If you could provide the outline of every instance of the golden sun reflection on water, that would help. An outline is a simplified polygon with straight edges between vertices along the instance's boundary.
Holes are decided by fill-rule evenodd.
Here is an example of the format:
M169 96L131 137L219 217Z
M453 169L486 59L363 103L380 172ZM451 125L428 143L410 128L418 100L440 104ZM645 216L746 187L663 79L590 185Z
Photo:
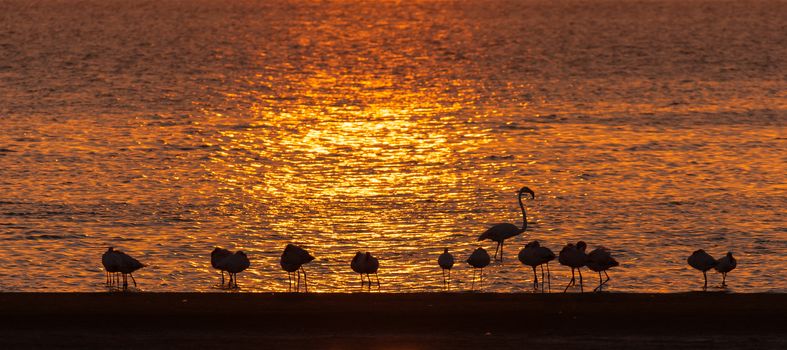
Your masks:
M472 125L458 129L454 125L462 125L451 116L459 110L459 105L441 100L434 95L402 90L393 93L399 98L386 104L364 103L360 106L276 108L270 106L250 108L247 125L239 130L223 130L215 140L217 150L204 167L229 193L227 201L248 203L266 224L265 231L251 230L244 245L274 252L287 242L296 242L312 250L328 273L315 283L316 290L332 291L357 281L357 277L347 273L346 266L355 250L370 250L375 253L398 249L397 253L383 255L383 259L411 259L400 254L416 254L425 241L438 242L453 234L450 223L437 230L412 221L418 217L417 207L436 203L436 196L453 197L464 181L456 170L464 162L459 154L476 149L490 140ZM410 276L423 268L397 261L395 275ZM451 217L431 217L430 222L453 222ZM389 85L372 79L363 81L364 86ZM370 101L383 100L393 92L388 91L381 96L373 96ZM269 256L267 263L276 264L276 260ZM260 242L272 239L268 244Z

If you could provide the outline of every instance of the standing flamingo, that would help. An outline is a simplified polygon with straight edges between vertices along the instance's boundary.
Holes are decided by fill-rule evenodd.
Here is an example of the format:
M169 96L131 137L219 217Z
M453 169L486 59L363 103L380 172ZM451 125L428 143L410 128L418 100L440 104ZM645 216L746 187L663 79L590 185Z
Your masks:
M690 266L694 268L703 272L704 279L704 283L703 290L707 290L707 271L713 268L717 265L717 261L710 255L703 250L701 249L695 251L688 257L687 261Z
M370 287L372 283L371 281L370 274L375 274L376 279L378 288L379 290L380 284L379 277L377 273L379 268L379 260L373 256L369 251L365 253L363 267L368 279L369 285Z
M443 253L439 255L437 262L440 267L443 274L443 284L444 288L446 287L450 289L450 273L452 268L454 264L454 258L452 254L448 252L448 248L445 248ZM446 279L446 272L447 270L448 279Z
M532 267L534 275L534 289L538 290L538 281L536 269L537 266L541 266L542 277L541 290L544 291L544 265L547 265L547 280L549 283L551 291L551 277L549 273L548 263L555 259L555 255L548 247L541 247L539 241L533 241L529 243L519 252L518 257L522 264Z
M106 284L109 286L115 283L119 283L116 274L119 273L120 265L120 259L113 247L109 247L107 251L102 254L102 264L105 270L106 278Z
M123 289L127 290L128 286L127 281L127 275L131 277L135 287L138 286L137 285L132 273L137 270L146 266L140 262L136 259L121 251L114 251L116 255L119 262L118 268L118 272L122 273L123 283Z
M297 280L296 291L300 291L300 275L303 274L304 285L306 293L308 291L308 287L305 270L303 269L303 265L310 262L315 259L315 258L304 249L298 246L292 244L288 244L283 251L280 262L282 269L288 272L289 290L292 291L292 274L293 272L297 274Z
M476 273L477 268L481 270L480 272L479 285L481 285L483 281L483 268L489 265L490 261L490 257L487 251L483 248L479 247L471 254L467 260L467 263L473 267L473 276L472 280L471 289L474 290L474 286Z
M564 290L564 294L569 287L576 284L576 281L574 272L575 268L579 272L580 289L583 293L583 281L581 271L581 267L585 266L587 262L587 254L585 253L586 247L586 243L580 240L576 245L569 243L563 248L559 254L559 263L563 265L571 267L572 277L568 284Z
M250 265L250 261L247 256L243 251L238 251L228 256L219 263L219 269L223 270L228 272L230 277L228 288L238 288L237 279L237 273L241 272L247 269Z
M733 257L732 252L728 252L724 257L718 259L715 269L723 275L723 279L721 287L726 287L726 274L736 268L737 264L737 260Z
M525 207L522 200L524 193L528 193L531 195L531 199L535 199L535 195L533 191L527 187L522 187L518 192L518 201L522 212L523 220L523 226L520 228L513 224L509 223L505 223L495 224L478 237L478 242L487 239L497 242L497 245L494 257L497 261L498 249L500 253L499 261L503 262L503 245L505 240L523 233L527 228L527 220Z
M364 280L365 266L364 268L365 260L365 256L362 252L358 251L353 258L350 265L353 271L360 274L361 278L361 286L362 288L365 282Z
M602 246L590 252L587 256L587 262L586 266L591 270L599 273L599 286L592 291L602 291L602 286L607 283L610 279L606 271L607 270L613 267L619 266L619 264L611 255L610 251ZM606 279L602 282L601 272L604 272Z
M219 269L221 273L221 286L223 287L225 282L224 281L224 270L219 267L221 261L232 254L229 250L217 247L215 247L211 254L211 264L214 269Z

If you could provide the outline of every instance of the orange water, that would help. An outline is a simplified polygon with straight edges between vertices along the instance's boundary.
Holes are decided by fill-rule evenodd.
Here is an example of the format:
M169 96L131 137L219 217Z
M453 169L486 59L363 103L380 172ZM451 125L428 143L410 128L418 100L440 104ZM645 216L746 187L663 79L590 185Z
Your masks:
M382 291L438 291L442 283L435 258L448 246L459 261L453 274L455 291L469 288L471 271L463 261L478 244L494 252L493 242L476 242L476 237L494 222L522 223L514 191L525 184L536 192L536 200L526 202L530 225L526 233L507 241L505 262L487 268L484 291L529 291L532 275L514 257L526 242L537 239L557 252L569 240L609 247L622 265L611 271L611 291L668 292L698 289L703 277L684 263L690 252L701 247L718 257L733 250L740 266L728 276L731 291L787 291L787 224L783 215L787 202L787 109L785 1L417 1L383 2L234 1L228 4L204 0L116 2L5 1L0 4L0 240L0 291L104 291L100 255L109 245L128 252L149 265L135 275L142 291L214 291L219 275L210 268L209 255L214 245L246 251L253 266L240 276L241 291L285 291L288 277L278 267L278 255L288 242L299 243L318 258L307 267L313 292L360 290L348 263L358 249L380 256ZM551 267L555 289L567 282L571 272L555 263ZM721 278L712 272L711 285L718 285Z

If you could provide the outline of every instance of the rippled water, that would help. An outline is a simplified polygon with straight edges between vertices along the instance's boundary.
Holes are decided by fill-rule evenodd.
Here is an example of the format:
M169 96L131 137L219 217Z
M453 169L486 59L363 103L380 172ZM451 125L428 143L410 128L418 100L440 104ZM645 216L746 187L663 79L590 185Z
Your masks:
M286 291L287 277L278 267L278 256L287 242L300 243L319 258L307 266L314 291L359 291L348 261L358 249L380 256L382 291L440 290L440 277L435 260L445 246L462 262L477 245L476 237L494 222L521 222L514 191L525 184L536 191L536 200L526 202L530 224L526 233L507 242L505 262L486 269L485 291L529 291L531 274L514 257L523 244L535 238L556 251L569 240L610 247L622 266L611 271L610 291L668 292L698 289L703 277L686 266L685 257L700 247L719 257L731 249L740 263L728 280L733 292L787 291L787 224L784 213L787 202L787 63L786 3L782 1L475 1L327 2L291 1L17 1L0 2L0 291L100 291L105 287L99 256L111 244L150 265L135 275L145 291L213 291L219 275L209 267L209 253L215 245L248 252L253 266L239 279L244 291ZM471 270L461 262L454 270L454 289L468 289ZM553 264L554 285L567 283L570 271ZM711 285L721 280L711 273Z

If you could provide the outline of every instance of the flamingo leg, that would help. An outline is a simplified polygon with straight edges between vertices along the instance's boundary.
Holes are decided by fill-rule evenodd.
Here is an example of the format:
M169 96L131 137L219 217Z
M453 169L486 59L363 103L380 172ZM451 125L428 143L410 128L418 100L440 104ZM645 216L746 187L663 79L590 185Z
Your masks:
M581 268L577 268L578 274L579 272L579 276L580 286L581 292L584 292L583 287L583 280L581 272Z
M450 291L451 275L451 269L448 269L448 284L447 286L449 291Z
M128 285L127 282L127 277L125 273L122 275L123 279L123 289L126 290L127 290Z
M721 285L722 287L726 287L726 274L728 273L724 272L726 273L722 273L723 277L723 280Z
M541 291L543 294L545 285L546 282L544 270L544 265L542 264L540 265L541 273L541 277L542 275L541 282Z
M564 290L564 293L568 291L567 290L575 281L574 269L573 267L571 271L572 273L572 277L571 279Z
M471 281L471 290L475 290L474 286L476 271L476 270L474 267Z
M605 269L604 271L604 275L605 273L606 278L603 283L604 284L606 284L610 279L610 278L607 272L606 271Z
M135 279L134 280L133 274L129 273L129 275L131 278L134 284L135 289L137 286Z
M603 284L601 275L601 271L598 272L599 278L599 285L593 290L594 292L598 290L600 293Z
M301 282L300 273L296 270L297 279L296 292L299 292L300 290L300 284Z
M703 271L704 281L703 291L704 290L708 289L707 288L707 280L706 271Z
M504 241L501 240L500 245L500 261L502 264L503 260L503 251Z
M547 274L548 288L548 292L551 293L551 276L549 268L548 261L546 264Z
M224 272L223 270L219 271L221 272L221 283L222 287L224 286L225 282L224 276Z
M380 282L379 277L377 273L378 272L375 272L376 282L377 280L378 290L380 287Z
M308 292L308 289L307 278L305 270L301 266L301 272L303 273L304 279L304 292Z
M536 271L536 267L534 266L532 267L534 275L534 279L533 286L534 290L537 290L538 286L538 280Z

